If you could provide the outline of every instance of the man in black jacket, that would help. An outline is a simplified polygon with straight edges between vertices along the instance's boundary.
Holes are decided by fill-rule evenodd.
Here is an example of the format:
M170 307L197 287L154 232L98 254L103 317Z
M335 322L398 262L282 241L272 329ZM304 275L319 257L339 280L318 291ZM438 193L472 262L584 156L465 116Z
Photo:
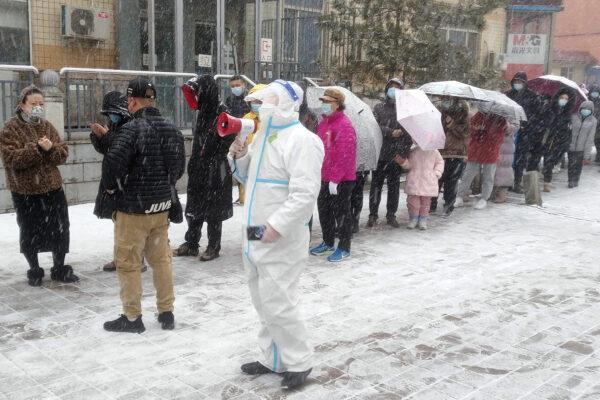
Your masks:
M406 159L413 141L397 121L395 97L395 90L402 90L405 86L399 78L389 80L385 88L385 101L376 105L373 110L374 115L381 129L383 137L383 142L379 159L377 170L373 171L369 200L370 213L367 227L373 227L378 219L378 213L384 181L387 180L388 193L387 200L387 223L394 228L399 228L395 215L398 209L400 184L400 178L402 170L393 159L397 154Z
M154 283L157 293L158 320L164 329L174 329L173 304L174 300L171 255L168 237L169 220L168 216L172 201L172 187L183 174L185 166L185 156L183 136L174 126L165 120L155 106L156 90L151 82L141 77L130 81L127 93L128 109L133 119L118 130L105 157L106 181L107 191L116 191L115 248L115 258L121 289L120 293L124 312L118 319L104 323L104 328L109 331L142 333L145 329L142 321L141 304L142 287L141 278L142 254L144 254L153 270Z
M529 89L527 85L528 78L526 72L517 72L514 76L511 82L511 89L505 94L510 98L522 106L527 117L527 121L522 121L519 129L513 164L515 177L513 191L519 193L523 193L522 182L523 173L527 163L528 154L531 150L533 130L536 124L535 120L538 118L541 111L541 100L538 94Z
M230 115L235 116L233 117L241 118L250 111L250 107L244 100L248 93L247 91L246 84L242 77L239 75L235 75L229 79L229 84L232 94L226 99L225 103Z

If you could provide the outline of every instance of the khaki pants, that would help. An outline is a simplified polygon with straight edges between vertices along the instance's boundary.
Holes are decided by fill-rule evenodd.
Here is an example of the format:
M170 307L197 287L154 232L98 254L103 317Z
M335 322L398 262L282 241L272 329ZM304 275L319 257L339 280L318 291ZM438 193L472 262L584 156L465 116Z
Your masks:
M171 251L168 238L168 212L153 214L132 214L117 212L115 223L115 242L114 257L121 288L120 295L123 306L123 313L130 319L136 318L142 314L141 303L142 291L141 270L143 253L153 271L153 280L157 295L157 304L158 312L173 311L174 298Z

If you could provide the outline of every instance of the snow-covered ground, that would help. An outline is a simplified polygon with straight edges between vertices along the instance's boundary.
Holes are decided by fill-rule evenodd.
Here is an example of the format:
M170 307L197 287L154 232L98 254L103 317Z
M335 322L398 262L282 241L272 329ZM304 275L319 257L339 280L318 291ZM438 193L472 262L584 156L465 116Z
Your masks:
M17 399L350 399L561 399L600 399L600 174L597 167L586 167L579 189L567 190L564 172L556 177L557 190L545 196L544 208L524 206L514 194L507 205L491 205L487 210L459 209L449 220L433 216L429 232L395 231L382 223L372 230L363 228L353 242L352 259L335 266L313 256L302 280L302 302L315 350L315 364L310 383L299 391L281 392L278 376L247 377L240 373L239 364L256 359L255 335L258 327L241 267L239 214L224 224L222 258L205 264L191 258L174 260L177 330L163 332L155 319L155 301L150 271L144 274L144 334L116 334L103 331L101 323L120 314L117 277L100 269L112 257L112 223L94 218L91 204L71 207L71 252L67 259L82 279L78 285L58 285L46 280L42 288L30 288L25 281L26 262L18 252L18 230L13 214L0 215L0 398ZM174 225L170 233L173 246L182 243L186 225ZM40 258L49 276L50 256L45 254ZM399 217L404 223L407 218L403 197ZM320 241L318 225L312 241ZM362 226L367 216L366 195Z

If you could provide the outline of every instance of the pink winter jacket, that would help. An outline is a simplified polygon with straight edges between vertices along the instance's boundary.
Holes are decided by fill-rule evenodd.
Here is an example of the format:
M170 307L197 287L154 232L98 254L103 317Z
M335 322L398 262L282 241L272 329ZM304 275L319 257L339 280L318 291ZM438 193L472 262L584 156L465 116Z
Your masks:
M317 133L323 142L325 150L325 155L322 167L322 181L338 183L356 180L356 133L350 121L343 112L338 111L329 116L325 116L319 124L317 128Z
M411 151L408 159L404 160L401 166L409 171L408 175L406 179L405 192L408 195L412 195L430 197L437 197L439 192L438 181L444 170L444 160L438 150L433 150L423 151L420 147L415 147Z

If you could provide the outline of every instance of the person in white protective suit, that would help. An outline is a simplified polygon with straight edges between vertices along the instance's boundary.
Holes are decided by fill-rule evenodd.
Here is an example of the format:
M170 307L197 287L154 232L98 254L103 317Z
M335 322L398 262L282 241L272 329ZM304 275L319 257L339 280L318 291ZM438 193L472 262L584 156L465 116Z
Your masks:
M304 94L296 83L278 80L259 91L246 97L246 101L261 102L259 111L260 129L249 146L242 143L239 135L231 146L229 156L235 178L246 186L247 192L243 220L243 259L253 303L261 322L258 339L263 355L262 360L242 365L241 369L245 373L254 375L276 373L283 375L282 386L287 389L302 385L311 371L312 351L307 340L307 330L299 312L299 279L308 258L310 237L308 223L312 215L321 185L321 168L324 156L324 148L318 137L300 124L298 120L298 110ZM248 240L248 227L265 227L261 240Z

